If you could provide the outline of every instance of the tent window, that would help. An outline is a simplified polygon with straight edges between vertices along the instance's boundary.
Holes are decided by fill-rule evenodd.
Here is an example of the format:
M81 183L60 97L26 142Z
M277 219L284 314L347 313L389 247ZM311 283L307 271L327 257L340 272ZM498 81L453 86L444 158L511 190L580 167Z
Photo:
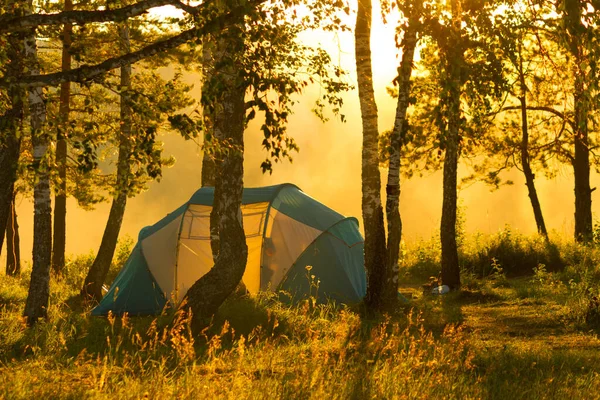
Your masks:
M191 216L191 222L189 225L189 230L187 233L187 238L191 239L200 240L210 240L210 216Z
M210 240L210 214L211 208L205 206L200 209L190 207L186 213L184 223L182 228L181 237L185 239L202 240ZM244 228L247 238L256 237L261 236L265 220L265 214L268 203L257 203L242 206L242 211Z
M243 218L244 230L247 238L261 236L264 219L265 212L254 212L249 214L243 213Z

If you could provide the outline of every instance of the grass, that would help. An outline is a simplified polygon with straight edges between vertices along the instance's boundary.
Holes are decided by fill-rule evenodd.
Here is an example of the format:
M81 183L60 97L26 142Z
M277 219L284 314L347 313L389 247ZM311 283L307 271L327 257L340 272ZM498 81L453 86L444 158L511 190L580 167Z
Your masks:
M527 238L511 233L510 237L470 237L463 240L461 255L463 290L439 297L428 294L422 286L437 279L439 250L433 242L413 243L404 250L401 292L411 300L410 305L390 315L367 315L360 305L354 307L301 304L295 308L278 302L274 296L240 297L226 301L202 336L192 337L187 319L179 314L139 318L90 318L87 310L75 307L70 299L76 295L90 256L74 258L63 278L52 280L49 319L28 330L20 317L27 293L28 274L15 278L0 275L0 398L12 399L47 398L117 398L354 399L414 399L429 398L466 399L600 398L600 340L597 335L600 329L600 254L595 247L583 247L566 241L558 242L551 251L537 238ZM560 258L559 267L541 262L531 266L532 260L550 260L549 255ZM518 268L521 261L527 268Z

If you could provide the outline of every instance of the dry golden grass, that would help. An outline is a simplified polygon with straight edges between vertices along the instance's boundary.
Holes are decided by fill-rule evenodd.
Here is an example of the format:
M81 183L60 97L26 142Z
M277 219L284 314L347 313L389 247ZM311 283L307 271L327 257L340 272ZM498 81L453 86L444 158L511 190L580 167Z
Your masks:
M401 290L412 302L391 315L366 315L359 306L352 308L329 305L291 307L267 295L232 299L224 304L210 327L199 337L192 337L188 320L179 314L140 318L90 318L85 310L77 310L69 298L76 293L75 279L53 280L49 320L29 330L20 318L26 294L27 279L0 276L0 398L12 399L53 398L254 399L439 399L600 399L600 343L589 307L589 296L598 290L596 264L585 258L585 263L569 263L565 271L552 273L540 267L530 277L506 278L497 264L493 273L483 279L464 272L462 291L439 297L424 294L420 285L410 273L411 265L404 265L408 276Z

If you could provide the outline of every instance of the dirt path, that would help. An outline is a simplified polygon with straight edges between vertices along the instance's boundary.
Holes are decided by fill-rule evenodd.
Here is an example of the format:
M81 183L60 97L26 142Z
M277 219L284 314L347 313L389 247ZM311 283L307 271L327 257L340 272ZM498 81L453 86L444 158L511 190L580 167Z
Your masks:
M466 305L461 308L464 318L463 324L474 340L476 345L488 347L503 347L509 345L515 345L533 350L588 350L600 353L600 340L597 335L576 330L568 316L569 310L564 306L552 301L536 299L516 299L509 301L503 301L486 304L474 304Z

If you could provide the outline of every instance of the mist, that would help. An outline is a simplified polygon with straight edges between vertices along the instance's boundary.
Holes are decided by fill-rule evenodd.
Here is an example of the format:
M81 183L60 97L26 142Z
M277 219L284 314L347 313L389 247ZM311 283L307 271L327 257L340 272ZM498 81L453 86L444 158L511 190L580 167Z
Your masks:
M263 174L259 166L267 154L261 146L263 135L260 129L260 118L250 124L245 135L244 185L250 187L292 182L312 197L345 215L357 217L362 225L361 208L361 157L362 131L357 89L346 94L342 112L348 121L343 123L334 117L324 124L311 111L315 100L319 94L319 87L313 86L303 95L289 120L288 130L300 147L299 153L293 155L294 161L274 164L273 174ZM148 190L129 200L121 229L121 237L128 235L136 239L140 229L156 222L189 199L201 184L201 152L198 144L191 141L185 141L175 133L163 133L161 139L164 143L164 156L173 155L177 161L173 167L163 170L162 181L149 184ZM516 183L492 192L484 183L475 183L459 190L459 200L466 219L465 228L467 232L493 233L507 226L526 234L535 233L536 227L523 176L517 171L513 171L507 176ZM405 241L431 237L439 229L442 199L442 172L401 180L401 211ZM394 42L394 28L380 23L373 26L373 70L380 131L391 129L397 102L385 92L395 76L398 57ZM549 180L538 175L536 183L548 230L572 236L574 207L573 182L570 170L564 166L555 179ZM67 254L96 252L100 244L111 203L100 204L92 211L86 211L78 207L74 199L69 199L67 205ZM353 37L351 33L329 34L310 32L303 35L303 40L323 45L350 74L349 79L355 82ZM26 262L31 260L33 216L33 207L30 199L17 198L17 210L20 226L22 259ZM195 99L200 95L198 75L188 74L184 77L188 82L196 84L193 93ZM592 188L600 182L598 174L593 173L591 181ZM462 164L458 175L467 175L467 168ZM597 196L593 195L594 211L599 208ZM387 171L382 170L382 185L386 184Z

